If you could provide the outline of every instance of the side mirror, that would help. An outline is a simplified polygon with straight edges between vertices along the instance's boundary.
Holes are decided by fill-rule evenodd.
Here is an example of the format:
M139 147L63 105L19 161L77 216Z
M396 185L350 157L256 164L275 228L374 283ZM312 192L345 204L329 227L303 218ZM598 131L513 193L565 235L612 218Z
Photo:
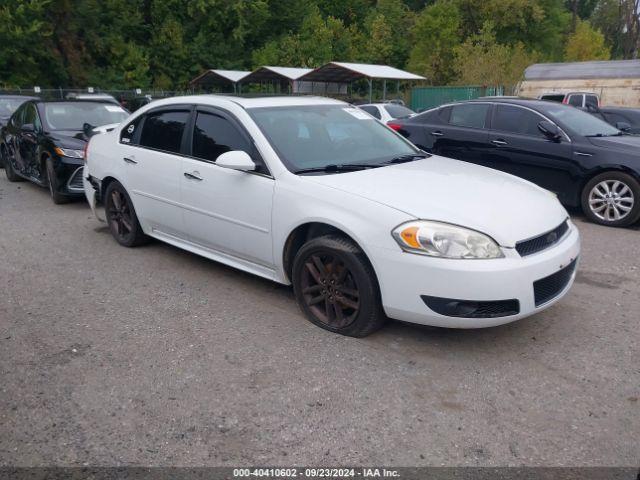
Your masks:
M23 124L21 127L21 131L24 133L33 133L35 132L35 128L33 124Z
M256 169L256 165L248 154L243 151L238 150L236 151L229 151L220 155L215 162L216 165L226 168L242 171L252 171Z
M553 141L560 141L562 135L560 129L554 124L545 120L538 123L538 129L549 139Z
M631 126L629 123L625 122L616 122L615 127L616 125L616 128L624 132L628 132L631 128Z

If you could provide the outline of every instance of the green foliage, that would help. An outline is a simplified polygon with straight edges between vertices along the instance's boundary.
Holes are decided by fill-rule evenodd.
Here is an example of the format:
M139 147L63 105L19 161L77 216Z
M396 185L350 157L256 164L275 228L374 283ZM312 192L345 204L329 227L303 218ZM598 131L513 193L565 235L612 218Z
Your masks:
M180 89L205 68L250 69L263 65L316 67L332 60L389 64L425 75L432 84L471 82L484 84L516 82L528 62L600 58L636 58L640 40L640 20L634 0L1 0L0 5L0 87L31 86L54 87L147 88Z
M581 21L577 24L575 32L568 37L565 49L565 60L571 61L606 60L610 59L610 49L605 43L605 39L603 34L597 30L593 29L588 21Z
M413 47L410 52L408 69L426 77L431 84L442 85L449 83L455 78L455 73L453 60L454 48L461 43L460 31L461 27L461 15L455 2L441 1L427 7L419 14L411 34L413 41Z
M480 33L468 38L464 43L454 48L455 60L454 68L458 77L457 82L461 84L484 85L488 86L495 85L513 85L520 81L525 68L536 60L536 54L528 53L521 42L511 46L498 43L496 37L493 25L487 21L483 27Z

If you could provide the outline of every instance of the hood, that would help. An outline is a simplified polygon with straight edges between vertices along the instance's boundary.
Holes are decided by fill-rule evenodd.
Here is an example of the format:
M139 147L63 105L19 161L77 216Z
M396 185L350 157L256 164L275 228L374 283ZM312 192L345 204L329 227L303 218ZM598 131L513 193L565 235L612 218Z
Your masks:
M636 152L640 152L640 136L630 135L624 135L620 136L598 137L588 137L589 142L596 146L608 148L624 149L625 151Z
M64 130L57 130L49 133L49 137L56 143L65 148L79 149L83 149L86 143L87 139L85 135L82 131Z
M402 211L418 219L441 221L467 227L489 235L504 247L514 247L516 242L539 235L556 227L569 216L554 194L520 178L492 169L464 162L437 156L433 156L423 160L367 170L345 173L302 177L307 180L357 195Z

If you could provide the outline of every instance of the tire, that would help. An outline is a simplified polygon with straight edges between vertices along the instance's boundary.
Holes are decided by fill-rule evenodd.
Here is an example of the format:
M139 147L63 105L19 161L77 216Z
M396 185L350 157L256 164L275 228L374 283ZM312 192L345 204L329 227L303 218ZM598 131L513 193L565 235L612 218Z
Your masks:
M46 181L53 203L58 205L67 203L70 201L69 197L59 192L59 184L55 172L52 159L49 155L45 160Z
M581 201L583 211L590 220L598 224L615 227L624 227L634 224L640 217L640 185L634 177L623 172L609 171L600 174L591 179L585 186L582 192Z
M304 244L297 253L293 262L292 279L295 296L299 306L303 312L312 323L324 329L347 336L362 337L369 335L383 326L386 320L382 307L379 287L375 273L365 254L349 239L336 235L329 235L313 239Z
M118 181L113 181L107 186L104 199L106 220L112 235L117 242L122 245L128 247L134 247L145 244L149 241L149 237L144 233L140 225L131 200L124 187Z
M17 174L13 168L11 163L5 146L3 146L0 152L2 158L2 162L4 165L5 170L5 174L9 182L17 182L25 180Z

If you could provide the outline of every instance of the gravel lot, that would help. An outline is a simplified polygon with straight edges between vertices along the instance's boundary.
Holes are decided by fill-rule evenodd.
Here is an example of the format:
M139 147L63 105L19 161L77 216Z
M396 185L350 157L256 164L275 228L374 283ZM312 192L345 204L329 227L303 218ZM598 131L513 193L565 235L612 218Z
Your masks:
M640 229L616 230L590 224L575 216L583 237L582 262L575 287L563 302L536 316L504 327L475 331L461 331L421 327L394 322L366 339L343 338L314 327L300 315L290 290L157 242L134 250L119 247L82 201L55 207L44 190L28 183L9 184L0 171L0 465L25 466L54 465L371 465L478 465L637 466L640 455Z

